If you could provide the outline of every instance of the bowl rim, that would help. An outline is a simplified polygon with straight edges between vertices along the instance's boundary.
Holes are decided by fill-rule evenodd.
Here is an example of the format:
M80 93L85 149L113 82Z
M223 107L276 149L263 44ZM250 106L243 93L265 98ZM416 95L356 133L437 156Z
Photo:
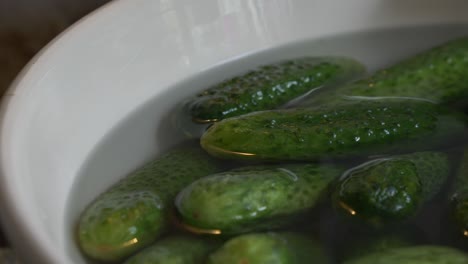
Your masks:
M12 199L16 195L8 188L9 184L7 175L11 175L9 172L9 160L8 155L3 147L0 150L0 205L3 211L0 215L0 223L7 238L13 249L22 248L21 252L28 252L29 255L17 254L17 257L22 260L34 260L34 263L66 263L67 259L62 255L50 253L56 252L56 248L49 243L45 243L49 238L41 231L33 228L34 224L27 216L27 212L19 205L18 200ZM3 146L6 139L5 136L9 122L7 118L12 115L11 110L12 106L16 106L16 92L20 89L27 90L28 86L23 85L23 81L26 77L35 73L36 68L36 63L41 62L45 63L49 59L51 51L61 44L64 38L72 38L76 28L89 27L93 24L85 25L96 17L106 13L113 12L112 8L118 8L123 9L132 1L116 0L111 0L82 17L61 32L35 54L20 71L6 90L0 99L0 146ZM10 229L11 226L17 226L13 229Z

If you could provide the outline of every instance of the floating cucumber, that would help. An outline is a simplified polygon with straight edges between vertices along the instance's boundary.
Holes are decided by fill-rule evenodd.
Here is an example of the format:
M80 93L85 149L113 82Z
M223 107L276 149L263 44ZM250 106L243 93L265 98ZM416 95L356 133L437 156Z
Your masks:
M465 148L463 156L461 160L460 168L457 172L454 185L455 189L454 197L452 197L453 207L453 215L459 229L463 235L468 237L468 148Z
M464 264L468 263L468 256L463 252L453 248L438 246L414 246L410 247L406 247L390 249L361 257L359 258L344 262L344 264L393 264L397 263L412 264Z
M462 103L466 106L468 94L468 37L464 37L459 39L453 40L412 57L383 70L377 72L369 77L347 85L341 86L329 93L323 93L313 97L303 104L310 105L314 105L322 103L329 103L340 98L341 96L350 97L408 97L423 98L437 103L441 103L451 105Z
M78 231L78 238L79 244L85 254L94 259L105 261L116 261L124 258L155 241L166 229L173 200L178 191L188 184L197 179L217 171L218 169L214 161L199 148L184 148L174 150L146 165L118 183L102 194L86 209L79 220Z
M339 168L325 165L306 164L308 165L296 165L249 167L211 175L197 180L180 192L176 199L176 205L184 223L190 226L202 229L216 230L220 233L234 234L261 229L270 229L282 225L284 221L290 220L294 216L315 206L319 198L330 182L339 176L344 171Z
M418 100L388 100L370 101L366 100L335 105L324 105L312 108L263 111L226 119L212 125L201 138L201 146L214 156L233 159L272 160L313 160L325 157L344 157L360 155L382 154L435 147L461 137L465 131L466 117L458 114L452 113L438 105Z
M349 81L364 73L364 67L353 59L342 57L305 57L280 62L263 66L237 77L225 81L198 94L185 103L194 121L202 123L218 121L222 119L255 111L273 109L281 106L296 98L328 85L335 85Z
M262 264L269 263L282 264L329 263L329 260L320 244L313 240L301 235L292 233L279 233L269 232L267 233L257 233L242 235L234 238L228 241L219 249L209 256L207 264L238 264L242 263L255 264Z
M419 152L415 153L378 159L365 163L346 172L339 181L333 193L333 201L336 207L353 216L378 224L386 222L406 219L414 215L424 202L432 198L439 190L448 177L450 170L448 155L440 152Z
M128 259L124 264L197 264L204 263L209 253L210 253L218 247L218 243L216 242L201 238L185 236L179 236L173 236L167 237L159 241Z

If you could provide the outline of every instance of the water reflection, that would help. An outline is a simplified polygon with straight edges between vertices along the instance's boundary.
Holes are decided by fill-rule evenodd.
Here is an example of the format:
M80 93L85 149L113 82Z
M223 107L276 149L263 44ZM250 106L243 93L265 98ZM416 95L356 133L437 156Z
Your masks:
M239 45L244 45L241 40L255 36L262 44L280 37L279 29L287 23L292 11L290 0L261 1L255 0L244 1L214 0L195 1L187 0L176 1L160 0L159 5L162 21L170 32L160 40L170 45L176 44L176 48L181 55L180 60L185 66L190 66L194 57L188 54L199 54L201 58L208 56L212 53L213 45L220 48L233 53L237 50Z

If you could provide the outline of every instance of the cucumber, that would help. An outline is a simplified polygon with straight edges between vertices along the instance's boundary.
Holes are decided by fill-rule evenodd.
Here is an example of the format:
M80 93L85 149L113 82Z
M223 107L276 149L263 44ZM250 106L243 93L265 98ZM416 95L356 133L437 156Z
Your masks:
M465 147L464 151L458 171L457 171L454 183L455 190L452 199L452 213L458 229L463 236L468 237L468 148Z
M336 167L324 165L306 164L308 165L296 165L248 167L211 175L197 180L181 191L176 198L176 205L183 222L187 225L201 229L216 230L220 233L229 235L265 229L271 229L285 224L295 216L312 208L316 205L320 197L330 182L344 171Z
M455 139L462 137L466 127L466 117L457 113L453 113L438 105L418 100L369 100L345 103L337 105L326 105L310 108L263 111L226 119L212 125L201 137L201 146L211 154L217 157L231 159L272 160L315 160L328 157L339 158L408 151L426 149L456 142Z
M219 249L210 255L206 264L238 264L242 263L255 264L263 264L268 263L283 264L330 263L330 262L322 247L318 242L301 235L293 233L279 233L270 232L266 233L255 233L238 236L229 240Z
M176 236L169 236L158 241L153 245L147 248L126 260L123 264L197 264L204 263L209 253L210 253L218 247L217 241L212 241L205 239L195 237L178 235Z
M361 257L367 255L383 251L389 249L405 247L416 245L413 241L407 237L401 234L381 234L365 239L358 239L357 241L353 241L353 243L347 243L348 247L346 248L344 253L341 259L349 260Z
M343 97L349 98L372 97L407 97L420 98L447 105L463 107L467 107L468 87L468 36L450 41L426 51L420 53L403 61L385 69L378 71L369 77L349 84L341 86L331 92L320 94L303 103L303 105L313 105L338 101Z
M91 258L103 261L119 261L154 242L168 228L170 213L174 197L186 185L199 178L218 171L215 161L198 148L187 147L173 150L141 168L125 178L95 199L85 210L79 219L78 228L78 242L83 252Z
M351 169L341 177L332 195L334 206L352 216L377 224L408 219L416 213L423 203L434 197L448 177L450 172L450 167L448 155L440 152L418 152L409 154L376 159Z
M468 255L461 251L456 249L442 246L437 246L424 245L420 246L405 247L390 249L361 257L359 258L344 262L344 264L393 264L397 263L412 264L464 264L468 263Z
M292 100L317 90L347 82L361 75L364 71L364 67L353 59L342 57L304 57L283 61L259 67L244 74L224 81L199 93L185 102L184 107L195 122L201 123L214 122L223 119L244 114L255 111L273 109L280 107Z

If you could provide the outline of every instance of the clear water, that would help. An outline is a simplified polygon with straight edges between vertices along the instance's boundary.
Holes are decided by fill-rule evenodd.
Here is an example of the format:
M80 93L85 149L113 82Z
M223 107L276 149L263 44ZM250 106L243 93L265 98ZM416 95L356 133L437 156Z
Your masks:
M468 25L420 26L419 27L390 29L368 32L358 32L299 42L280 47L259 52L212 68L177 84L167 92L135 110L131 115L123 118L120 124L111 131L95 149L81 169L68 199L67 211L64 216L69 254L79 263L85 263L84 259L77 248L74 238L75 225L80 213L98 194L127 174L184 139L184 134L174 129L172 122L172 113L176 113L176 105L185 97L222 80L259 65L283 59L309 55L341 55L350 56L364 63L371 71L385 67L411 55L447 40L468 34ZM445 195L441 194L439 199L426 206L411 223L392 227L389 232L410 232L422 243L450 244L457 247L461 245L451 234L451 224L445 216L447 212ZM337 250L347 246L350 240L363 235L368 231L366 226L344 224L326 205L318 209L320 216L305 220L304 224L312 227L323 239L324 243L330 247L332 254L336 255ZM166 117L158 121L153 117L155 112L164 112ZM168 105L172 107L166 108L160 105Z

